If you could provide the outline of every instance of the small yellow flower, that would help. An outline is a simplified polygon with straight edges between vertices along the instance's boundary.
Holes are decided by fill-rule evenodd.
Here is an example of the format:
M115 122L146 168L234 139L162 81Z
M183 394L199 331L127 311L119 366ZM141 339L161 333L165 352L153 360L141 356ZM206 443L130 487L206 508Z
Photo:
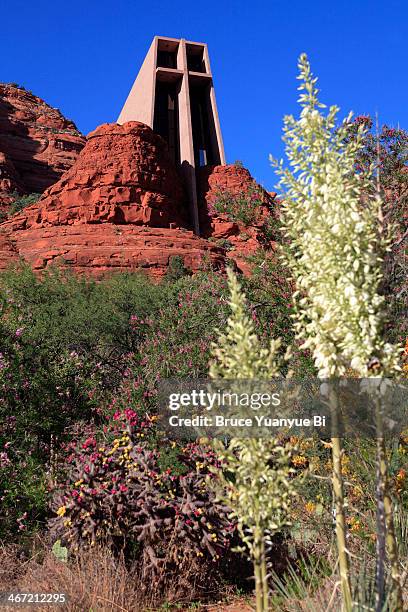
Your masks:
M316 506L314 502L310 501L308 501L305 505L304 507L307 513L310 514L314 513Z
M332 448L332 442L330 442L322 441L322 443L323 447L327 449Z
M351 517L347 520L350 530L350 532L357 532L361 531L362 527L361 521L357 518L355 517Z
M66 507L64 506L60 506L62 507L59 507L57 511L57 515L62 517L63 516L64 516L66 512Z
M307 458L301 455L295 455L297 456L293 457L292 462L296 467L305 467L307 464Z

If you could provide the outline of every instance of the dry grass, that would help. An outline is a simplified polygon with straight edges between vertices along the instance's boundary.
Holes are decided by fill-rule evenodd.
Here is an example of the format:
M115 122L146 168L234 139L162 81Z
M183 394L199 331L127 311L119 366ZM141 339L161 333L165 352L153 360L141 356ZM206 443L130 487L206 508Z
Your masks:
M17 590L21 592L54 593L66 593L67 604L58 606L44 605L40 609L64 612L143 612L157 609L161 604L166 603L166 610L170 610L172 605L179 611L196 599L205 597L219 599L222 594L215 579L213 593L209 587L212 574L211 567L207 568L197 560L187 557L181 558L176 566L170 557L158 571L150 573L147 578L146 563L127 565L123 559L114 557L107 548L94 548L82 551L66 563L59 561L52 552L37 551L30 559L19 558L19 550L13 546L0 548L0 591ZM15 606L1 609L15 611ZM18 609L34 610L26 606Z

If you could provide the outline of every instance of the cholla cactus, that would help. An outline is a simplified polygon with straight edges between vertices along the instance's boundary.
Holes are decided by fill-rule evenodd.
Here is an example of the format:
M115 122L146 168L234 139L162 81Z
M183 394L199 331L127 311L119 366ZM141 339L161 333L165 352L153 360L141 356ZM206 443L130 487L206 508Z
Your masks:
M300 55L299 66L301 115L297 121L292 115L284 118L284 140L291 169L284 168L282 162L277 164L284 193L283 211L285 232L288 239L287 258L297 286L295 296L295 327L298 337L312 352L319 377L326 378L344 375L350 366L359 376L390 376L399 370L399 349L385 341L382 332L384 317L384 299L378 292L382 274L382 258L389 245L382 231L381 200L378 193L375 197L370 196L369 172L356 173L356 157L363 145L364 124L360 125L354 138L350 138L350 115L336 128L336 117L339 109L335 106L330 107L326 116L320 111L325 106L318 101L318 90L306 55ZM381 410L377 410L378 462L380 498L379 509L387 523L387 538L395 595L395 609L402 609L397 552L393 530L391 500L387 492L385 440L381 427ZM348 570L348 557L346 548L340 440L333 437L333 487L336 504L336 529L344 607L349 611L352 606ZM336 395L332 388L330 399L334 417L337 405Z
M294 482L290 477L292 471L290 461L294 448L284 444L273 438L258 439L254 438L233 439L229 443L226 448L219 442L218 453L223 465L223 470L216 470L218 498L231 508L231 517L236 520L240 535L254 565L257 612L264 612L268 610L269 593L267 575L267 549L273 535L287 523L291 499L295 493ZM243 379L269 379L279 375L279 363L277 352L280 346L280 340L272 340L268 349L262 347L254 331L253 323L245 310L245 298L233 273L228 271L230 294L230 303L232 314L228 321L226 333L221 335L218 342L214 347L215 360L210 366L210 374L212 378Z

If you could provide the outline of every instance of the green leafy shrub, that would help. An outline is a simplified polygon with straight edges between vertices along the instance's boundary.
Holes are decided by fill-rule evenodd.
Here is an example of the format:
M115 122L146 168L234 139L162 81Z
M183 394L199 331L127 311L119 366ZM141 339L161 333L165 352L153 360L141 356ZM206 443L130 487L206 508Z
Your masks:
M42 195L37 193L33 193L28 195L20 196L13 200L9 208L9 215L13 215L19 213L25 208L37 202Z
M174 281L179 279L185 276L191 275L191 271L185 267L183 258L179 255L170 257L169 264L166 274L166 279L170 281Z
M158 287L138 275L110 279L99 285L56 270L37 278L27 266L15 271L10 271L0 276L1 295L0 302L0 451L5 453L1 468L0 496L2 500L2 537L11 536L15 530L29 531L45 521L46 511L44 502L46 481L52 470L52 459L64 442L87 424L99 423L109 406L111 394L120 384L127 366L125 356L137 350L143 336L146 325L133 326L131 316L142 319L154 313L167 290L166 286ZM17 522L23 515L25 522Z
M210 215L219 214L224 214L231 221L242 225L247 228L252 227L256 228L258 233L258 238L265 247L269 247L271 240L275 241L280 240L278 219L276 211L267 210L269 205L266 199L264 189L260 186L254 183L238 194L234 193L227 189L219 189L212 200L209 205L209 211Z
M261 206L264 202L264 193L261 187L254 184L238 195L226 189L222 189L218 190L211 204L211 211L220 214L226 214L231 221L235 222L239 222L246 226L254 226L259 224L260 220L260 210Z

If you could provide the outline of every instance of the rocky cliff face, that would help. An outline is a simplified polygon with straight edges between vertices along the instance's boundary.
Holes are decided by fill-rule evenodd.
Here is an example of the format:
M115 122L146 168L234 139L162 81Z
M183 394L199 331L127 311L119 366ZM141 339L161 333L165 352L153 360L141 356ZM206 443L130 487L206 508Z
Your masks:
M265 246L265 237L263 231L263 225L266 219L270 219L276 210L276 194L267 192L258 185L246 168L235 165L205 167L200 169L198 178L199 186L199 207L200 227L202 236L209 239L216 244L228 244L226 255L238 269L246 274L250 274L251 265L248 261L248 257L254 256L259 249L261 245ZM258 219L249 225L238 221L231 221L226 214L214 212L214 204L220 194L228 194L241 197L251 192L255 192L260 201ZM268 245L273 248L274 242Z
M13 199L13 194L41 193L59 179L63 173L73 165L85 143L85 139L78 131L74 123L64 118L58 109L53 108L32 93L14 85L0 84L0 206L4 211Z
M39 201L0 226L0 268L19 258L29 262L35 270L43 270L53 263L73 268L77 272L100 277L108 272L144 269L154 277L164 276L172 257L179 256L186 267L194 271L207 264L216 269L224 268L225 251L206 240L198 237L188 228L187 209L181 180L169 156L166 143L148 127L138 122L130 122L123 125L111 124L102 125L88 136L87 144L72 167L57 183L47 190Z
M86 140L77 132L74 124L32 94L16 87L0 85L0 204L7 205L13 192L25 193L44 192L39 201L0 224L0 269L20 259L26 261L39 272L54 263L71 268L76 272L99 277L113 271L146 270L151 276L159 278L165 274L172 258L177 256L193 272L205 266L223 270L228 260L245 273L251 272L246 257L255 253L261 243L261 223L246 227L210 209L220 190L241 195L256 184L248 171L240 166L219 166L202 168L199 174L199 212L202 237L197 237L192 231L183 183L169 155L166 142L143 123L104 124L88 135ZM261 215L268 215L273 199L263 190Z

